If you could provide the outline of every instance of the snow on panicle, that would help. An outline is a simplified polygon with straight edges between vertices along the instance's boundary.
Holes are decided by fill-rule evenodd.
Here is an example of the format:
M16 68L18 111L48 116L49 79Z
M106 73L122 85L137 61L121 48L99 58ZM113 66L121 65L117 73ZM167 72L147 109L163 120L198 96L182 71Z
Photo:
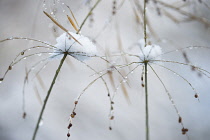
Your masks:
M57 44L56 44L53 52L50 58L52 59L57 58L55 59L60 59L63 57L64 53L68 53L68 55L70 55L76 59L80 61L82 61L86 60L92 56L93 56L97 55L97 51L96 47L89 38L86 37L82 35L73 33L74 32L68 32L78 41L76 41L66 33L64 33L57 38L56 39Z
M161 59L160 57L162 53L162 50L160 46L158 45L153 44L149 45L148 44L145 48L145 43L144 39L141 39L138 41L140 49L140 54L139 56L142 61L146 60L150 61L149 60L157 59Z

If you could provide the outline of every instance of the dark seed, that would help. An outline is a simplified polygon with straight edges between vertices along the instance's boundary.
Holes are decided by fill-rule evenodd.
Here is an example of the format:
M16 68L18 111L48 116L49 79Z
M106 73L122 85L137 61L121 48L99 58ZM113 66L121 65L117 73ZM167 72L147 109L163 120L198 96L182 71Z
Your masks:
M194 97L197 98L198 98L198 94L195 94Z
M141 78L141 81L143 81L143 75Z
M144 87L144 84L142 84L142 87Z
M194 67L193 65L191 68L192 71L195 71L196 69L195 65Z
M72 126L71 122L68 126L68 128L69 130Z
M188 132L188 129L186 128L182 128L182 133L183 135L187 133L185 132Z
M181 123L182 122L182 118L180 117L179 116L178 122Z
M112 116L111 115L110 120L113 120L114 118L114 116Z
M24 51L20 53L22 54L20 55L24 55Z
M70 133L67 133L67 137L70 137Z
M24 112L22 116L23 119L27 118L26 117L26 112Z
M187 133L183 131L182 134L185 135Z
M114 110L114 108L115 107L111 106L111 110Z
M10 67L7 69L12 70L12 66L8 66Z
M78 104L78 101L75 101L74 104Z
M76 116L73 114L71 114L71 118L74 118Z
M112 127L109 127L109 130L112 130Z

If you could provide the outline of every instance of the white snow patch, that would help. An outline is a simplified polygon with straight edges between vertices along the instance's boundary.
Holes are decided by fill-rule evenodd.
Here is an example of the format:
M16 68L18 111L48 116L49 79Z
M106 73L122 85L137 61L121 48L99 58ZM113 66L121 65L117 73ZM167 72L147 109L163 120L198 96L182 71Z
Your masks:
M66 33L64 33L57 38L56 39L57 44L53 46L55 46L56 47L53 52L53 53L50 58L52 59L56 58L57 59L61 59L63 56L65 52L67 52L73 57L81 61L82 61L86 60L92 56L93 56L97 55L97 51L96 47L89 38L86 37L82 35L69 32L77 41L76 41L72 38ZM83 45L80 45L81 44Z
M139 56L142 61L145 60L155 60L153 59L159 60L161 59L162 49L159 45L154 45L156 44L147 45L145 48L145 43L144 39L141 39L138 41L140 49L140 54Z

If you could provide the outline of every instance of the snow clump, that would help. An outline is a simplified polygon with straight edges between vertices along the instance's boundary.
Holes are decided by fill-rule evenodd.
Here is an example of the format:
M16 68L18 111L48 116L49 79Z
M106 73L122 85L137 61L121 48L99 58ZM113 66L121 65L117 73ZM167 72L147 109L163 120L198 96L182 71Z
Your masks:
M140 39L138 42L140 49L140 56L139 54L140 60L144 61L145 60L149 60L147 61L151 60L155 60L153 59L160 60L161 58L162 50L160 46L158 45L153 44L149 45L148 44L145 48L145 43L144 39Z
M56 39L57 44L56 44L53 52L51 56L49 57L52 59L56 58L57 59L61 59L65 53L67 53L76 59L80 61L83 61L88 59L92 56L96 56L97 55L97 51L96 47L89 38L86 37L82 35L69 32L75 39L72 38L68 33L64 33L57 38Z

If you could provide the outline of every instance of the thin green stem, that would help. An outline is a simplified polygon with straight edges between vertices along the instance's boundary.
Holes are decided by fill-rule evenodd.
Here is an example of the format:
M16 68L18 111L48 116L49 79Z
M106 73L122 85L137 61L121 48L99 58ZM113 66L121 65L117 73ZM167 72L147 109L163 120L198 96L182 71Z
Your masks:
M145 129L146 133L146 140L149 140L149 116L148 101L148 90L147 75L147 66L148 62L143 63L145 64L145 120L146 118L145 122L145 126L146 124L145 128L146 130ZM147 0L144 0L144 7L143 11L144 21L144 37L145 45L144 47L148 46L147 45L147 30L146 25L147 25L146 10L146 6Z
M149 140L149 116L148 101L148 85L147 81L148 83L147 78L147 61L145 64L145 116L146 122L145 120L146 128L146 140Z
M49 89L46 97L44 101L44 103L41 110L35 130L33 135L32 140L35 140L37 134L38 128L39 130L39 125L41 121L43 114L44 111L49 97L51 92L56 80L58 75L65 60L68 54L69 53L65 53L63 57L60 62L59 67L57 69L52 82ZM81 30L87 19L92 13L92 12L96 7L101 0L98 0L95 4L91 9L83 21L77 33L78 34Z
M144 36L145 46L144 47L148 46L147 45L147 33L146 26L147 22L146 15L146 6L147 0L144 0L144 8L143 12L144 20Z
M80 32L84 24L88 18L92 13L92 12L97 6L101 0L98 0L93 7L92 7L87 15L83 21L78 31L76 32L79 33Z
M68 54L64 54L63 58L62 58L58 67L54 76L53 80L47 93L47 96L45 98L41 111L37 122L35 130L33 136L32 140L35 140L37 132L39 128L39 125L42 119L43 113L45 109L47 102L51 92L56 80L59 73L64 62L64 61L66 58Z

